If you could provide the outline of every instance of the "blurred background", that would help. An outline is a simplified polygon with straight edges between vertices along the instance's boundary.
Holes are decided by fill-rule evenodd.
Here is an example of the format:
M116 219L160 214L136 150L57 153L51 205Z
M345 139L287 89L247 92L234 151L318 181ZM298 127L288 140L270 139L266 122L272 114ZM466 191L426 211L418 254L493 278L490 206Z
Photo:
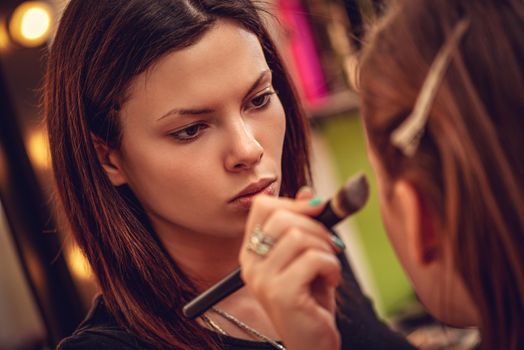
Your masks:
M72 332L84 316L97 292L97 288L88 265L67 232L57 229L60 218L53 205L52 176L47 142L40 103L40 91L45 69L47 51L61 12L68 1L35 1L1 0L0 5L0 350L53 348L59 340ZM388 9L381 0L268 0L266 6L275 16L266 16L269 26L291 72L309 116L313 130L313 158L315 185L318 194L326 199L350 176L359 171L365 172L371 181L372 197L363 211L337 228L348 246L348 256L363 287L372 300L379 315L414 342L425 349L467 349L478 340L476 332L454 330L435 323L422 309L392 251L381 223L374 180L365 152L365 142L358 114L358 100L353 82L355 74L355 58L361 48L361 39L366 29Z

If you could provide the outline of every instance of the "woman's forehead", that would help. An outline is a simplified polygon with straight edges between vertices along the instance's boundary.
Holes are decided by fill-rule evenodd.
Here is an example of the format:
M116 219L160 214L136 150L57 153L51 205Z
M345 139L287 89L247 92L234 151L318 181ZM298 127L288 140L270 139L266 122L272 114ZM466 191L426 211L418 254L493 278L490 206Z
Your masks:
M163 75L169 72L176 72L181 77L185 77L186 74L195 77L201 77L216 71L222 71L231 67L238 71L242 66L265 65L266 63L262 47L256 35L248 31L235 22L227 20L218 20L217 23L204 33L200 39L190 46L176 50L162 57L153 64L149 70L149 74Z
M129 89L127 103L141 105L147 104L158 110L147 113L159 116L166 112L166 108L195 108L206 107L227 99L243 97L253 84L264 72L269 70L261 45L256 35L246 30L235 22L219 20L216 25L203 35L196 43L189 47L171 52L158 60L147 72L143 73L133 80ZM167 100L171 106L165 105ZM269 73L269 83L271 78Z

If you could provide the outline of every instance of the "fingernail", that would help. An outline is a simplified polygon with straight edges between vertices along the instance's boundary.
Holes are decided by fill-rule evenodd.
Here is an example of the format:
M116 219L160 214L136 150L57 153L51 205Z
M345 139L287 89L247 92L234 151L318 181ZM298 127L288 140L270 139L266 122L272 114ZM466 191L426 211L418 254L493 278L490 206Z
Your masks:
M297 192L297 194L306 192L313 193L313 189L309 186L305 185L306 186L302 186Z
M344 251L346 247L345 243L337 236L332 234L330 237L331 240L334 246L340 251Z
M321 203L321 199L317 197L315 198L314 198L309 201L309 205L312 206L317 206Z

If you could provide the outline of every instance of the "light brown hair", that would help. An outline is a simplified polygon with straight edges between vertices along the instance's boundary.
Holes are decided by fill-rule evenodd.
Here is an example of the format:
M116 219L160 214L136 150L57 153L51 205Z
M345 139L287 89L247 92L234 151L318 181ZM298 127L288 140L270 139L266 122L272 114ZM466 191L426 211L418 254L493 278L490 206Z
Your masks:
M524 349L524 159L522 153L524 149L524 2L517 0L405 0L394 3L388 17L372 34L361 62L360 81L363 117L370 144L391 181L400 178L407 179L416 187L442 222L453 245L455 265L474 300L481 318L482 345L486 349ZM454 27L462 19L468 19L468 29L452 54L449 66L434 100L420 144L414 156L408 157L391 144L391 134L411 112L431 64Z

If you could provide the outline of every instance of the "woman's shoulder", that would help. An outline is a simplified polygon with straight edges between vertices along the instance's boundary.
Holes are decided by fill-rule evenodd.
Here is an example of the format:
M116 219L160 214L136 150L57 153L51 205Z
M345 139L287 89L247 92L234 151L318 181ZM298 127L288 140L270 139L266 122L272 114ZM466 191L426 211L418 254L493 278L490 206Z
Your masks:
M148 347L140 342L138 338L118 325L105 306L102 295L99 295L94 299L93 304L86 317L77 328L72 335L62 340L57 346L57 350L70 350L111 349L119 350L120 349L147 349Z

